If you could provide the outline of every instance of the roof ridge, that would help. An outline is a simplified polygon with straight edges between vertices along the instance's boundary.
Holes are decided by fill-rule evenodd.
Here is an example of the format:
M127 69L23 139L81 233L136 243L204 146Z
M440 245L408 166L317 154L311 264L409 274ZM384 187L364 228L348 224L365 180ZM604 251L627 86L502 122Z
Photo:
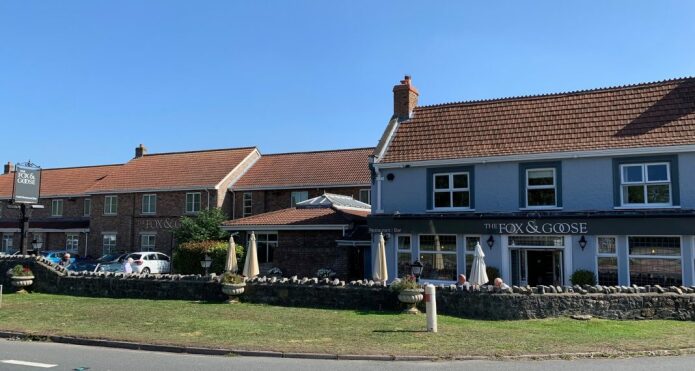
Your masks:
M269 156L289 155L296 154L309 154L313 153L334 152L356 151L359 150L373 150L375 147L358 147L356 148L350 148L336 149L324 150L304 151L288 152L276 153L262 154L262 157Z
M143 155L143 157L147 157L165 155L181 154L194 153L211 152L226 151L239 150L252 149L256 149L256 146L249 146L245 147L240 147L222 148L210 149L198 150L194 150L174 152L148 153ZM136 159L138 158L133 158Z
M111 167L120 166L124 165L121 163L117 163L119 164L113 164L95 165L91 165L79 166L69 167L49 168L41 168L42 171L47 170L58 170L79 169L89 168L102 167Z
M492 98L486 99L468 100L434 104L421 106L417 106L416 109L430 109L451 106L468 105L494 103L516 101L531 100L549 98L553 98L602 92L618 91L623 90L637 89L661 85L674 82L691 80L695 80L695 76L686 76L684 77L660 80L656 81L595 88L540 94L533 94L516 96Z

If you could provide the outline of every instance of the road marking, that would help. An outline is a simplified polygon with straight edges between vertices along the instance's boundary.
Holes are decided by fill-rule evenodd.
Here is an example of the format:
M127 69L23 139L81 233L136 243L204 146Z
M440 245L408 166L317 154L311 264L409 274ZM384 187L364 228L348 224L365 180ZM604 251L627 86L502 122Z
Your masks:
M49 364L32 362L17 360L2 360L0 363L28 366L32 367L45 368L50 368L55 367L58 365L56 364Z

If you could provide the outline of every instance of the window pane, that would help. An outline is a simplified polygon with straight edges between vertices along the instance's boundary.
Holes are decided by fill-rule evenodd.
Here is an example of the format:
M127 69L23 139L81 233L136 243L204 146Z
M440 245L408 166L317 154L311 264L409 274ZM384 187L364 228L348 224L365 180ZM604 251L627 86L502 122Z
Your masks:
M448 174L446 175L436 175L435 178L435 189L448 189L449 187L449 176Z
M411 260L411 253L398 253L398 273L399 277L403 277L403 276L411 274L411 266L410 268Z
M553 177L554 171L549 169L550 170L528 170L528 185L534 186L535 185L553 185L554 181Z
M644 196L644 188L643 184L638 186L623 186L623 199L624 197L623 203L631 204L640 203L645 203Z
M411 248L411 245L410 236L398 236L397 240L398 242L398 250L408 250L408 252Z
M474 252L475 250L476 244L480 241L479 237L466 237L465 243L466 247L466 251L470 252Z
M456 236L452 236L448 235L444 236L434 235L420 235L420 249L423 251L447 251L456 252Z
M668 181L668 166L665 164L659 164L657 165L647 165L647 181Z
M468 175L466 174L456 174L458 175L453 175L453 178L454 188L468 188Z
M456 260L456 254L426 253L420 255L420 260L423 264L423 270L421 278L425 279L442 280L456 280L457 271Z
M677 237L628 237L629 249L629 255L650 255L673 256L681 257L680 239Z
M434 207L438 208L441 207L451 207L450 192L435 192L434 197Z
M470 276L472 270L472 266L474 258L474 255L470 254L466 254L466 269L465 271L467 275L467 279L469 275Z
M618 285L617 257L599 257L597 262L598 266L598 283L602 285L611 285L613 286Z
M528 206L555 206L555 189L531 189L527 191L528 195Z
M667 183L662 185L647 185L647 203L670 203L670 187Z
M642 182L643 180L642 165L634 165L630 166L623 166L623 182Z
M630 284L643 285L680 286L682 283L681 259L664 259L642 258L629 258Z
M615 238L607 237L600 237L602 238L598 238L598 253L601 254L615 254L616 252L616 243Z
M470 205L469 194L468 190L464 192L453 192L453 207L463 207L468 208Z
M559 236L508 236L508 242L510 246L518 246L541 247L560 247L564 246L564 241L563 237Z

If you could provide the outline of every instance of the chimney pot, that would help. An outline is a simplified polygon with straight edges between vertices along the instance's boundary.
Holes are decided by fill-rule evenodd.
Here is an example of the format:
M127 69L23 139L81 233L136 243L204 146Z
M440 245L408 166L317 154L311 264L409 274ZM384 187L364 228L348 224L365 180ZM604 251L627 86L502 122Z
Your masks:
M139 146L135 148L135 158L139 158L144 156L147 152L147 148L142 144L139 145Z
M401 119L409 119L414 109L417 105L419 93L417 89L412 84L411 75L405 75L404 79L400 81L400 85L395 85L393 89L394 99L394 116Z
M8 161L4 166L4 174L8 174L14 171L14 165L12 162Z

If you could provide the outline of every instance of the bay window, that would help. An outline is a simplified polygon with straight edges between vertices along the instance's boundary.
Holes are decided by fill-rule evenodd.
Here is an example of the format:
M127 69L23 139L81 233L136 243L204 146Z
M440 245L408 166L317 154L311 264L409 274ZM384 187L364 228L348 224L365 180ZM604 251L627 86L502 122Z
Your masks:
M681 241L679 237L651 236L628 236L629 265L630 284L635 284L640 286L647 285L676 286L682 285Z
M420 249L420 262L423 264L422 279L455 281L457 277L456 235L419 235Z

